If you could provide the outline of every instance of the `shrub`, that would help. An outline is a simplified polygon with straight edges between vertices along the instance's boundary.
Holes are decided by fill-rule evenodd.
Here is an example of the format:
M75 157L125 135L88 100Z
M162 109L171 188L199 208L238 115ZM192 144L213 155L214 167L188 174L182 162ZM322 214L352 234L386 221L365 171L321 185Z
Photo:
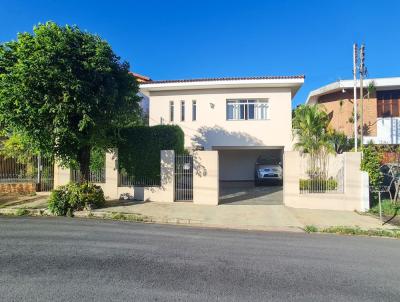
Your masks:
M367 144L369 145L363 147L363 155L361 163L361 170L368 172L370 186L379 186L381 183L383 179L382 174L380 171L381 162L381 155L380 153L373 144Z
M338 184L336 180L332 178L326 179L317 178L313 179L300 179L299 186L300 184L300 190L307 190L311 192L316 191L316 192L327 191L336 190L338 186Z
M95 185L90 183L79 184L75 183L71 183L65 186L61 186L53 190L50 196L48 204L48 208L51 213L58 216L73 216L73 212L77 210L81 210L85 208L91 209L102 206L104 204L105 200L103 191L100 186Z
M318 228L316 226L312 225L306 225L304 229L305 232L309 233L313 233L318 232Z
M24 208L20 208L16 210L15 215L18 216L25 216L29 214L30 213L29 210L28 210Z

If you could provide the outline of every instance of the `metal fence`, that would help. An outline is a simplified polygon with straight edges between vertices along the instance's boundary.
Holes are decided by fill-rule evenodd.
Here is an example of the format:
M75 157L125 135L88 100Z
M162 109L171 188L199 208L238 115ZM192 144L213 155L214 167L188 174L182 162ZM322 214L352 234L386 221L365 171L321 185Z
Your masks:
M193 200L193 156L189 155L176 155L175 158L175 201L189 201Z
M89 171L89 177L88 181L92 183L105 183L106 181L106 173L105 168L103 168L96 171ZM80 171L76 169L71 169L70 172L70 181L73 182L79 182L81 175Z
M54 183L54 162L53 158L49 157L31 156L23 160L19 160L15 158L6 158L0 155L0 183L36 183L37 189L39 191L49 191L53 189Z
M130 175L123 170L120 170L118 174L118 186L121 187L138 186L147 187L156 186L160 186L161 181L159 176L153 178L147 177L139 177L132 175Z
M344 193L344 160L343 155L335 155L337 156L327 155L326 158L320 159L311 158L308 154L304 154L300 161L300 178L299 182L300 194L321 193Z

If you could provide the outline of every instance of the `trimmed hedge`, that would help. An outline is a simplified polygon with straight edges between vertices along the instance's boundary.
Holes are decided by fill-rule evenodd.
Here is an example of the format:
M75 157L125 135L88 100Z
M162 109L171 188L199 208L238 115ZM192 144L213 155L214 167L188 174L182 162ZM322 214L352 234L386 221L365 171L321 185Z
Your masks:
M153 127L143 126L139 126L130 128L122 129L120 133L121 138L121 142L118 146L118 158L119 168L126 171L127 174L136 178L160 179L160 150L173 150L177 153L184 153L184 134L182 130L179 126L171 125L158 125Z
M330 178L325 180L323 179L300 179L299 186L300 184L300 190L307 190L311 192L316 192L327 191L336 190L338 186L338 184L336 180L332 178Z

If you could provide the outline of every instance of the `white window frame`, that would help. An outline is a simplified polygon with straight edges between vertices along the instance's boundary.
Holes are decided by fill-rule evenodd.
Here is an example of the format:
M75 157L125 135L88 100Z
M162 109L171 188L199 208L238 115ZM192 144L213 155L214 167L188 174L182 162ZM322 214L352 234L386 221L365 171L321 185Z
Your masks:
M251 98L246 99L226 99L226 121L243 121L245 120L250 121L270 120L269 107L269 99ZM254 113L253 117L249 116L250 110L249 109L252 104L254 107L253 111ZM229 111L232 110L232 117L230 117Z

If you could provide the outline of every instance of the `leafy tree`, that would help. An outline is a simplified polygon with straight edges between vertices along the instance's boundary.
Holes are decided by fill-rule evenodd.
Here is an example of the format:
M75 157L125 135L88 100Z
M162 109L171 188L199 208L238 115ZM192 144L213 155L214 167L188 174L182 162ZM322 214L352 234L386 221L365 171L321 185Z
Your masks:
M332 131L328 131L328 139L332 145L334 151L338 154L349 151L352 149L352 140L346 136L343 132L341 132L334 130L330 130Z
M310 161L311 165L309 173L312 175L324 178L327 178L327 164L328 154L334 152L333 146L329 140L329 134L327 130L329 121L327 113L319 108L317 105L310 106L306 105L300 105L295 111L293 121L293 131L297 141L294 148L310 155Z
M119 139L119 129L140 123L140 112L137 82L129 72L129 64L120 60L108 43L96 35L85 32L74 26L59 26L52 22L35 26L32 33L20 33L15 41L6 42L0 45L0 125L4 125L8 132L21 135L29 146L42 152L52 154L64 165L70 165L73 160L78 162L83 181L88 180L91 148L106 150L115 146Z

